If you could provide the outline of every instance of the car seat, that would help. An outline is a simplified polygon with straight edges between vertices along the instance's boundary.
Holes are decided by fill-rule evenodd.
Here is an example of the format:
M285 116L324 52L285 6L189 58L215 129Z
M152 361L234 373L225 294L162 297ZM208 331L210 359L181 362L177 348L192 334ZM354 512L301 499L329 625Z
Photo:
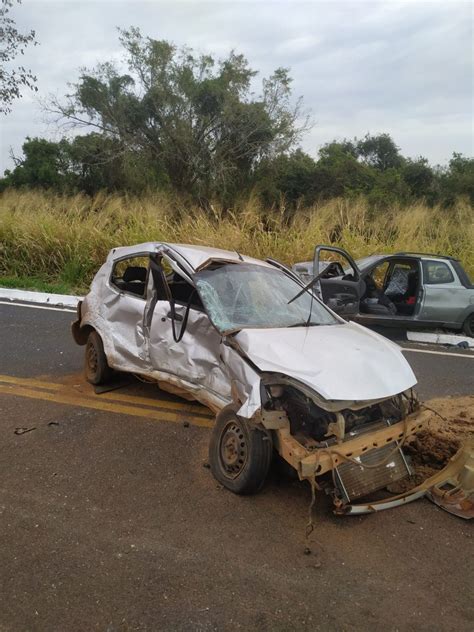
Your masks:
M125 291L133 293L139 296L145 296L145 286L147 275L147 268L139 266L128 266L125 271L122 279L121 288Z
M397 305L397 309L398 313L405 315L409 315L413 314L416 302L418 285L418 272L415 270L413 270L408 273L407 280L407 288L403 296L400 301Z
M360 302L360 309L361 313L367 313L377 315L396 315L397 311L395 306L389 298L383 294L383 293L378 287L371 275L365 278L366 290L364 298Z

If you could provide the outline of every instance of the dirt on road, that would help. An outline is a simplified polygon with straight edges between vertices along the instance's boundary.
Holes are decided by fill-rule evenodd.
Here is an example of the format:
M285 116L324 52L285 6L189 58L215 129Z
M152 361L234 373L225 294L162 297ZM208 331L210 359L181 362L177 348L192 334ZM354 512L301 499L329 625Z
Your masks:
M467 397L440 398L427 401L423 403L424 409L431 412L427 428L421 431L407 441L404 446L404 452L410 456L414 474L409 480L403 481L390 487L390 492L399 493L412 488L445 467L448 461L468 438L474 436L474 396L465 396Z

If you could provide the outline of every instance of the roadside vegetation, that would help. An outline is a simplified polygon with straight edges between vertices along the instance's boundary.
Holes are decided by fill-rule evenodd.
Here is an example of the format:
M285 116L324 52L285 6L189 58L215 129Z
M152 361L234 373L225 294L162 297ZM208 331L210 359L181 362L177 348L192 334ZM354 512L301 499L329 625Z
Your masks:
M289 68L276 68L268 77L261 77L244 56L233 51L221 59L176 46L171 42L149 38L134 27L118 31L123 54L120 63L105 60L94 69L81 69L75 83L71 83L66 96L45 98L43 108L51 123L57 125L56 140L25 137L22 156L13 156L13 167L0 176L0 189L44 189L63 194L85 193L93 197L102 191L140 196L147 191L176 196L209 212L215 204L227 209L241 208L243 199L258 197L259 204L267 208L284 207L287 216L299 206L310 207L337 198L356 198L363 195L372 210L382 212L397 205L408 206L424 201L428 206L454 207L458 196L464 196L474 204L474 159L455 152L445 166L431 165L424 156L404 157L394 139L387 133L366 134L363 138L339 139L326 143L315 157L302 150L301 145L312 125L312 119L301 98L294 96Z
M58 140L26 137L22 156L13 156L13 165L0 180L0 283L10 286L83 292L108 252L114 246L154 240L215 245L263 258L271 256L288 263L311 258L315 243L339 244L358 257L374 252L409 250L456 255L473 275L474 271L473 229L474 159L455 153L445 166L433 166L423 157L405 158L391 136L384 133L329 142L313 157L301 149L301 144L312 123L301 98L294 98L289 70L281 67L262 79L242 55L233 51L221 59L146 37L134 28L118 31L124 55L120 63L105 60L92 70L82 69L64 97L51 97L44 107L52 122L57 122ZM0 95L9 108L9 99Z
M343 247L357 257L376 252L421 251L454 255L462 260L469 274L474 277L474 226L472 208L468 200L458 199L450 209L418 203L406 206L392 205L382 213L374 213L366 199L336 199L296 209L289 218L284 209L269 211L262 206L257 197L251 197L232 211L213 206L211 210L185 204L178 198L158 193L140 197L112 194L99 194L92 197L81 194L71 196L39 191L22 192L9 190L0 195L0 284L11 286L78 292L84 292L110 249L116 246L156 240L201 244L234 250L261 258L273 257L288 264L311 258L315 243L332 243Z

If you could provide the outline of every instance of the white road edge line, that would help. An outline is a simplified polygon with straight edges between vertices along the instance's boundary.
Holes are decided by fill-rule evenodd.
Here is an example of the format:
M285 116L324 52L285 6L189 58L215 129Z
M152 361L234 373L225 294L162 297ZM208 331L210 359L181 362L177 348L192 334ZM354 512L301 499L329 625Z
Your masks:
M42 305L25 304L17 302L0 300L0 305L18 306L23 307L37 309L74 313L77 311L68 307L57 307ZM415 349L399 346L404 351L438 355L469 359L474 359L474 354L470 355L458 353L454 353L419 349Z
M63 307L58 307L38 305L20 303L16 302L8 301L0 301L0 305L16 306L36 309L40 309L54 311L58 311L65 312L74 313L77 311L67 307L61 308Z
M24 290L0 287L0 301L7 301L32 303L57 307L68 307L74 309L82 298L80 296L60 294L36 291Z
M470 355L459 353L454 353L437 351L420 349L414 349L405 347L401 347L402 351L406 351L410 352L430 354L438 355L447 356L466 359L474 359L474 354Z

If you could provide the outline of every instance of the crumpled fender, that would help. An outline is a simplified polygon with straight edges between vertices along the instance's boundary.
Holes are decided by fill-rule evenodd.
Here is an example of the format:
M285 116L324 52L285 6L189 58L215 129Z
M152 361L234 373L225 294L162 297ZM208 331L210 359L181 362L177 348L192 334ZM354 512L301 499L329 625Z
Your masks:
M221 358L229 379L231 386L232 399L239 407L237 411L238 415L250 420L261 407L260 386L261 379L259 374L246 362L242 358L239 354L236 349L229 345L221 344Z

